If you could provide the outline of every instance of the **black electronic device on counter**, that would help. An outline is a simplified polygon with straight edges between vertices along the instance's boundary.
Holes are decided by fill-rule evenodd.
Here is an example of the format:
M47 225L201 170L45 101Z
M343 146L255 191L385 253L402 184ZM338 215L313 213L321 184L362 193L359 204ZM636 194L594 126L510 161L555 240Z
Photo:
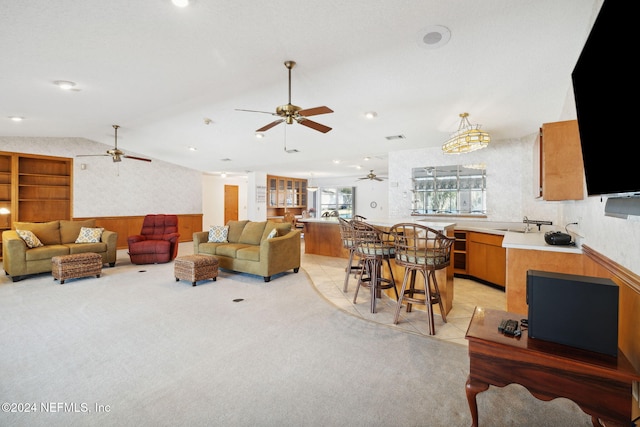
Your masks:
M509 319L503 319L500 324L498 328L499 332L509 336L521 337L521 331L519 328L519 324L517 320Z
M550 231L545 233L544 237L547 244L552 245L573 245L571 235L557 231L555 232Z
M611 279L532 270L528 270L527 276L528 332L529 338L544 340L617 357L618 347L619 288Z

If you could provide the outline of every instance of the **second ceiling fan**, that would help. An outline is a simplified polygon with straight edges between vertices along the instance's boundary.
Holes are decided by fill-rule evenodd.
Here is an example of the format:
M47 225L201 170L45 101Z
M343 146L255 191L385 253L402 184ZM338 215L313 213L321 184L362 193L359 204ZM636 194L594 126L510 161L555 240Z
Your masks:
M366 175L366 176L359 178L357 179L359 180L370 180L383 181L383 178L378 177L373 171L374 170L370 170L369 174Z
M291 103L291 71L297 63L293 61L285 61L284 64L288 71L288 90L289 94L288 103L277 107L275 113L263 111L237 109L237 111L256 112L269 114L280 117L280 118L256 130L256 132L264 132L281 123L291 124L295 122L320 132L326 133L332 129L332 128L308 119L307 117L334 112L329 107L323 106L306 109L304 109Z

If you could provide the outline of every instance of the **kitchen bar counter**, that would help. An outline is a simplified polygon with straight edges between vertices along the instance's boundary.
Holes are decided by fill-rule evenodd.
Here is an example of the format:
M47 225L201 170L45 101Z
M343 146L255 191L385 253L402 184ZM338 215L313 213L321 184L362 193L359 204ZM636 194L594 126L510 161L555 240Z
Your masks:
M367 219L366 222L386 230L397 223L406 222L422 224L452 236L454 231L467 231L505 236L501 245L506 251L506 278L505 289L507 300L507 310L525 315L528 309L526 303L526 273L529 269L573 274L580 274L583 270L582 249L578 246L560 246L548 245L544 239L544 231L555 230L557 227L543 226L541 232L533 225L533 230L524 234L524 224L515 222L471 221L452 218L452 221L435 221L430 218L413 217ZM349 254L348 250L343 248L337 218L305 218L298 221L305 224L305 253L336 257L348 258ZM439 273L438 281L445 298L445 308L448 313L452 305L453 295L453 270L454 264L452 260L451 266ZM397 282L401 283L403 270L396 267L393 272Z
M311 254L345 258L345 264L350 252L342 246L339 223L337 218L324 218L307 218L299 220L304 226L305 253ZM387 230L396 224L405 222L418 223L437 230L449 235L453 235L454 222L424 221L409 217L402 218L377 218L367 219L366 222L383 230ZM444 307L447 313L451 310L453 299L453 260L448 268L439 270L436 274ZM404 274L404 268L397 266L392 260L391 264L398 291L401 287ZM424 286L421 274L416 281L416 288ZM386 293L391 297L395 298L394 292L387 289ZM417 309L423 309L422 305Z

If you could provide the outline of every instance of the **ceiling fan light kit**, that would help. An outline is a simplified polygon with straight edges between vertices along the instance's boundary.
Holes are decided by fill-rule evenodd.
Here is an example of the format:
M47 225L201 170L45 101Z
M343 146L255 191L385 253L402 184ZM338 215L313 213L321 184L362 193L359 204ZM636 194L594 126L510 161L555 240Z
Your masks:
M457 131L443 144L442 149L445 154L456 154L467 153L487 147L490 141L490 135L486 132L480 130L480 125L478 124L472 125L468 119L469 114L467 113L460 114L461 120Z
M265 132L270 129L281 123L292 124L295 122L320 132L325 133L329 132L332 128L308 119L307 117L323 114L334 113L329 107L323 106L306 109L304 109L291 103L291 71L296 65L296 61L285 61L284 64L288 71L288 91L289 95L287 104L281 105L276 107L276 113L262 111L239 109L236 111L254 112L270 114L281 118L270 123L255 131L257 133Z

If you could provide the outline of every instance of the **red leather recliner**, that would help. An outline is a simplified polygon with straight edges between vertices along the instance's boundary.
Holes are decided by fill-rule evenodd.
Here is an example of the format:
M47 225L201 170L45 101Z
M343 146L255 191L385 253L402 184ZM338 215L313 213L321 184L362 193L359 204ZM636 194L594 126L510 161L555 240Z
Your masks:
M166 263L176 258L178 250L179 239L178 226L178 219L177 215L170 215L159 214L145 216L140 234L128 237L129 256L133 264L143 264Z

